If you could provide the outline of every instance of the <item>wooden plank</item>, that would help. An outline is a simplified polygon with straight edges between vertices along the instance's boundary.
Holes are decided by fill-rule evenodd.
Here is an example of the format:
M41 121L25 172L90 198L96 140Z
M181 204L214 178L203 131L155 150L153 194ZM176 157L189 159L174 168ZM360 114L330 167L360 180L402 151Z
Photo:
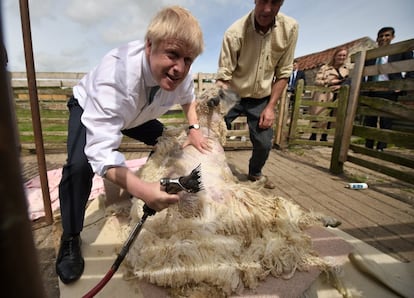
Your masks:
M414 81L413 77L408 79L395 80L383 81L373 81L365 82L361 83L360 87L360 91L381 91L400 90L414 90Z
M67 131L44 131L44 129L42 133L43 137L60 136L67 136ZM33 136L34 138L34 132L32 131L21 131L20 134L22 136Z
M349 147L353 128L353 124L355 117L358 104L358 100L361 82L362 81L356 78L361 78L362 76L366 54L367 52L363 51L355 54L356 60L352 73L351 77L355 78L352 83L350 88L347 109L344 126L342 139L340 140L341 146L339 156L339 162L345 163L347 154Z
M411 60L405 60L394 62L383 64L377 64L365 67L363 72L363 76L372 76L380 74L388 74L405 72L410 71L414 69L414 59L409 59Z
M414 184L414 174L410 173L408 173L405 171L401 171L385 166L381 164L369 161L365 159L349 155L347 157L347 161L357 164L366 168L368 168L377 172L383 173L389 176L394 177L402 181L404 181L408 183Z
M378 97L372 97L362 96L359 98L360 104L364 104L370 107L370 109L374 109L378 111L384 111L390 114L406 120L413 121L414 123L414 108L409 107L393 101Z
M86 73L82 72L36 72L36 78L39 79L76 79L80 80ZM27 77L26 72L11 72L11 75L12 79L26 79Z
M42 118L41 121L42 125L54 125L58 124L59 125L63 125L67 124L68 118ZM25 118L19 117L17 120L18 123L31 123L32 119L30 118Z
M354 125L353 130L353 135L365 138L382 141L391 144L393 144L399 147L403 147L411 149L414 149L414 134L409 132L388 130L377 128L369 127L358 125Z
M317 141L313 141L306 139L295 139L289 142L292 145L297 145L314 146L331 147L333 146L333 142L329 141L321 141L315 140Z
M54 95L57 94L68 95L68 96L72 95L72 89L70 88L61 88L60 86L58 87L54 87L40 88L40 86L37 90L37 93L40 94L50 94ZM27 94L29 93L27 88L15 88L13 89L15 93L23 94Z
M383 152L377 151L367 148L353 144L351 144L350 148L353 152L363 154L367 156L369 156L380 159L382 161L386 161L391 162L396 164L414 169L414 160L412 159L407 158L403 156L394 154L393 152Z
M358 106L357 111L357 115L362 116L373 116L382 117L386 117L394 119L398 119L399 118L395 115L389 114L388 113L376 110L367 106Z
M332 102L320 102L312 100L302 100L301 103L302 106L317 106L331 108L337 107L337 105L336 101Z
M387 46L375 48L370 50L366 51L366 59L369 60L379 57L402 53L405 52L413 51L414 49L414 39L410 39L405 41L395 43ZM355 53L357 54L351 55L351 62L356 62L359 53Z

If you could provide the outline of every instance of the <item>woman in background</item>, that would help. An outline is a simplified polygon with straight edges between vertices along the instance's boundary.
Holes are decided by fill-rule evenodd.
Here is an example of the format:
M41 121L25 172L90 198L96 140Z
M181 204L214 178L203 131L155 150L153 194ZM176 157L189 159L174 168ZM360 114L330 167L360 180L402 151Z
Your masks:
M322 66L316 74L315 85L320 86L329 87L332 92L315 92L312 99L319 102L331 102L336 100L337 92L342 85L348 83L349 69L346 64L348 57L348 50L343 47L336 49L330 62ZM309 111L310 115L322 115L327 112L327 108L323 107L312 106ZM312 127L327 129L331 128L331 122L315 122ZM325 132L321 137L320 141L327 141L327 135ZM317 137L316 133L312 133L309 140L316 140ZM331 111L330 116L334 115L333 111Z

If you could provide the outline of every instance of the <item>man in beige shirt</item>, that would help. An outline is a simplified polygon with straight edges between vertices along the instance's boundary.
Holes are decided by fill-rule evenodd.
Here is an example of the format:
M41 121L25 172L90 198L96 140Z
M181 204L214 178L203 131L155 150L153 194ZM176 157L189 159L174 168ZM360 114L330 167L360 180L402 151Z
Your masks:
M236 105L225 117L227 127L231 128L231 122L241 114L246 115L250 136L253 146L252 155L249 162L248 179L254 181L265 179L265 187L271 189L276 186L262 174L262 170L267 160L272 147L273 127L275 120L275 107L286 86L291 73L298 33L298 25L295 20L279 12L284 0L255 0L255 7L253 11L238 20L229 27L224 35L219 61L219 67L217 77L217 85L226 88L232 88L241 96L240 104Z

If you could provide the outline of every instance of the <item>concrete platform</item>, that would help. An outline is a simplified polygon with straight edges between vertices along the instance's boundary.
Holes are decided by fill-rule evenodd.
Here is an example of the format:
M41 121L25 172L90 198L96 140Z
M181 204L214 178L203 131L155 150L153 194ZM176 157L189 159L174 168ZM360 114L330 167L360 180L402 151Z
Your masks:
M350 253L364 256L374 262L392 267L395 276L405 290L414 292L414 288L406 281L414 277L414 267L406 268L404 264L384 254L372 247L338 229L322 228L313 228L307 231L312 238L314 247L321 256L329 258L341 268L339 284L354 296L369 297L399 297L392 290L368 277L354 266L348 257ZM79 281L70 285L59 284L61 296L62 298L81 297L97 284L110 268L125 240L125 236L122 232L122 227L127 224L127 211L129 207L129 200L106 209L104 204L97 199L88 206L85 228L82 234L83 244L82 248L85 259L85 272ZM298 297L305 293L310 297L343 297L341 293L325 280L325 276L318 269L312 269L308 272L297 272L292 279L286 280L269 277L255 290L246 290L240 295L235 295L231 297ZM96 297L169 297L167 290L153 285L133 280L127 281L122 278L125 268L121 265L118 271L109 282Z

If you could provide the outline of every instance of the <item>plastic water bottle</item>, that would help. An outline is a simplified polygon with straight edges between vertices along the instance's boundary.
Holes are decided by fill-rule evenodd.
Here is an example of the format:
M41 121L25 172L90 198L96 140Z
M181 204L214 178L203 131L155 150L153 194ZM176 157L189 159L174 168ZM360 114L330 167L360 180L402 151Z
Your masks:
M345 187L352 189L367 189L368 187L369 186L365 183L350 183Z

